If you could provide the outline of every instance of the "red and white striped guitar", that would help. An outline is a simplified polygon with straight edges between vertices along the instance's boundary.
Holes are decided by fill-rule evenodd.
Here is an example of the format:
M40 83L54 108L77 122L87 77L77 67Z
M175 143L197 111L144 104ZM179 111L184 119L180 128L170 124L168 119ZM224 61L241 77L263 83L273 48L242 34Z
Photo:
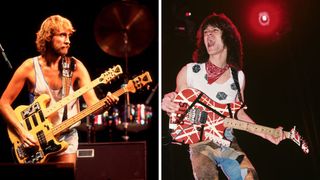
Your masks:
M171 135L174 141L186 144L191 144L207 140L212 140L216 143L226 147L230 146L230 141L224 137L225 128L232 128L246 131L251 133L258 132L272 135L277 138L280 134L276 129L247 122L231 118L235 115L238 110L242 108L242 103L238 102L226 104L221 104L214 101L201 91L193 88L186 88L178 93L174 100L174 102L178 103L180 107L179 111L170 115L169 124L169 128L171 131ZM283 131L285 137L292 140L301 147L305 154L309 152L307 144L299 134L294 127L289 132Z

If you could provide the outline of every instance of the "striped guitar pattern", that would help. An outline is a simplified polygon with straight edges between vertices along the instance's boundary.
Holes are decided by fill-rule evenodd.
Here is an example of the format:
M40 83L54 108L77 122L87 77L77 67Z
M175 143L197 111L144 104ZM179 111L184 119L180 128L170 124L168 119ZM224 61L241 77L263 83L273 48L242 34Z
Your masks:
M180 107L179 111L170 115L169 124L169 128L171 131L171 135L174 140L180 143L191 144L207 140L212 140L219 145L228 147L231 143L224 135L226 128L231 128L245 131L251 133L262 133L271 135L278 138L280 135L276 129L231 118L242 108L242 103L238 102L226 104L221 104L214 101L201 91L193 88L186 88L178 93L174 100ZM309 153L308 145L304 139L299 134L294 126L289 132L283 131L285 138L290 139L299 146L300 146L304 153Z

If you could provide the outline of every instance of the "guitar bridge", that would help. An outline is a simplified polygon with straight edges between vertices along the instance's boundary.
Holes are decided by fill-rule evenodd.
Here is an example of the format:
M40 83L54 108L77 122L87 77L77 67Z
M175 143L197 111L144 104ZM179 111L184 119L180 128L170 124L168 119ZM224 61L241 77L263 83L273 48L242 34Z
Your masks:
M15 150L17 151L17 155L19 159L22 159L27 158L24 161L24 163L29 164L34 164L38 162L44 158L44 155L42 151L41 150L40 152L38 147L29 147L27 148L22 145L21 145Z
M31 155L26 161L26 163L34 164L40 162L44 157L43 153L41 152L43 151L37 151L37 152Z

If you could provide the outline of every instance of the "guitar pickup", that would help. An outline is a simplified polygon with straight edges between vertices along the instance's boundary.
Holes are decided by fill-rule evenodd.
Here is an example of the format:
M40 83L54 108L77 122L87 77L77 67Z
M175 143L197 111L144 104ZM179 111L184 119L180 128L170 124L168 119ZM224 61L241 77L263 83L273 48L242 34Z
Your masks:
M29 108L27 108L21 112L21 115L23 119L27 119L25 118L29 117L35 113L41 110L40 105L38 102L33 104L29 106L27 107Z
M190 109L187 115L188 120L194 123L195 124L199 124L200 121L201 113L200 109L196 108L192 108L194 109Z

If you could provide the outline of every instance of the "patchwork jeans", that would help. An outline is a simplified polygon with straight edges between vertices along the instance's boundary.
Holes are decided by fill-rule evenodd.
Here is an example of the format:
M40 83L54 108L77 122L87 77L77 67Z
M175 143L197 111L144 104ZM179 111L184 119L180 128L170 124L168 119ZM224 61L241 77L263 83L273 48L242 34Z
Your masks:
M252 179L257 180L258 178L257 174L254 168L249 160L245 154L240 148L238 144L234 141L230 147L221 147L215 144L211 141L205 141L196 144L192 144L189 146L190 154L190 159L192 164L193 174L195 179L203 180L210 179L218 180L219 176L217 167L220 167L224 174L231 180L235 180Z

